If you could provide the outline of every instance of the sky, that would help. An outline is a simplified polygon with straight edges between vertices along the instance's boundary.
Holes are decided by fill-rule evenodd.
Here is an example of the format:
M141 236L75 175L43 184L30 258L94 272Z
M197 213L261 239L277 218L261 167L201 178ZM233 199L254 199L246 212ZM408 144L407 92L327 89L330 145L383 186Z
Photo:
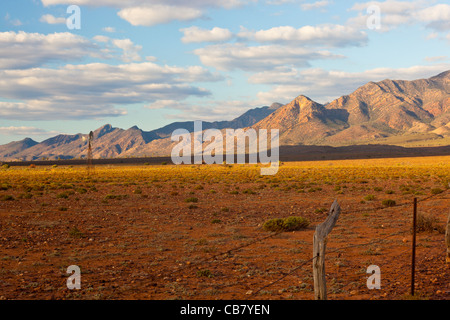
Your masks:
M58 134L88 133L106 124L125 129L136 125L143 130L150 131L176 121L201 120L206 121L231 120L252 108L270 105L275 102L286 104L302 94L322 104L352 92L369 81L380 81L385 79L410 80L428 78L450 69L450 1L416 0L407 1L269 0L94 0L1 0L0 5L0 145L30 137L39 142Z

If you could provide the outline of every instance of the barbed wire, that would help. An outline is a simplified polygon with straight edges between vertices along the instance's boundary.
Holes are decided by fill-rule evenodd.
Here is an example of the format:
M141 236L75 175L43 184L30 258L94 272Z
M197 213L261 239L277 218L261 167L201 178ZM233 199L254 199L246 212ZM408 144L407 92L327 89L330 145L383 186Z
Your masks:
M189 268L203 264L222 256L229 255L232 251L237 251L250 246L257 243L261 242L279 235L283 233L283 231L278 231L266 236L250 241L247 243L220 252L202 260L184 266L175 270L172 270L171 273L177 273ZM327 252L329 254L339 251L354 247L369 245L385 240L387 238L397 235L410 232L410 230L404 230L389 235L385 237L371 241L366 243L350 245L345 247L335 249ZM388 206L379 206L381 207L363 209L350 211L345 213L350 214L370 211L377 210L382 210L410 205L412 203L406 202L405 203ZM293 273L299 269L304 265L309 262L313 261L316 258L314 257L303 262L298 266L294 268L280 278L275 281L274 282L259 289L253 294L255 294L259 292L265 288L274 284L280 281L286 277ZM443 195L443 193L448 192L449 188L443 192L438 194L434 194L424 198L416 200L418 203L426 201Z

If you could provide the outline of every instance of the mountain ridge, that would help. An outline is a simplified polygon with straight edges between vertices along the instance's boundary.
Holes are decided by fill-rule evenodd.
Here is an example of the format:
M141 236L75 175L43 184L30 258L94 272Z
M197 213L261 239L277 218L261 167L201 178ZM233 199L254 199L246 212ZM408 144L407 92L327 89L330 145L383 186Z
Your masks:
M221 130L226 128L235 129L280 129L280 145L285 146L307 145L330 146L340 146L378 143L400 145L408 143L414 145L450 145L450 69L429 78L409 81L387 79L376 82L371 81L363 85L350 94L344 95L326 104L321 104L302 94L285 105L275 103L271 106L251 109L240 116L230 121L201 122L203 130L214 128ZM169 156L174 143L169 137L175 129L185 128L190 132L194 131L193 121L173 123L151 131L144 131L135 126L125 130L113 127L109 124L102 126L94 131L93 158L147 156ZM74 135L60 135L48 139L40 143L34 143L29 140L0 146L0 160L20 159L25 160L46 158L86 158L88 135L79 133Z

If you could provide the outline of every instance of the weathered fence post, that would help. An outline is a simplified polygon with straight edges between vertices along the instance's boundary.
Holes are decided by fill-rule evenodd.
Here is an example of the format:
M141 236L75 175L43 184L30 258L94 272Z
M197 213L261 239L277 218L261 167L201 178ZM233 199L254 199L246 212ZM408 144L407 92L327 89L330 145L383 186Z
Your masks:
M447 250L446 262L449 263L450 263L450 215L449 213L446 228L446 232L445 234Z
M326 238L331 231L335 225L337 221L341 211L340 207L336 199L332 205L330 209L329 215L325 221L317 226L313 239L313 270L314 284L315 300L326 300L327 298L326 282L325 265L325 260Z
M413 219L412 234L413 232L412 239L412 251L411 272L411 296L414 296L415 280L415 266L416 246L416 234L417 214L417 198L414 198L413 209Z

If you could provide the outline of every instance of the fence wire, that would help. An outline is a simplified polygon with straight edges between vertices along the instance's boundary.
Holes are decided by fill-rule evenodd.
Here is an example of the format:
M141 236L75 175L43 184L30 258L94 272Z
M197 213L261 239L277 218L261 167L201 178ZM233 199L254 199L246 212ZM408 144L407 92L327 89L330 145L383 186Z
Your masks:
M283 233L282 230L278 232L274 232L269 235L249 241L250 242L220 252L209 257L174 270L170 272L173 274L178 273L185 270L208 262L219 258L223 256L227 256L231 253L275 237ZM326 254L330 254L352 248L356 247L369 246L383 241L391 237L411 232L411 230L405 230L393 233L392 233L384 237L363 243L350 245L343 247L327 250ZM318 257L312 257L285 273L275 280L270 283L265 285L248 295L247 299L249 299L268 287L272 286L299 270L305 265L311 262ZM366 212L383 210L407 206L407 205L411 205L411 202L407 202L398 204L390 206L380 206L378 207L347 211L346 214L352 214ZM434 194L421 199L417 199L417 203L428 201L432 199L448 199L446 198L441 198L445 193L449 193L447 188L444 192L438 194Z

